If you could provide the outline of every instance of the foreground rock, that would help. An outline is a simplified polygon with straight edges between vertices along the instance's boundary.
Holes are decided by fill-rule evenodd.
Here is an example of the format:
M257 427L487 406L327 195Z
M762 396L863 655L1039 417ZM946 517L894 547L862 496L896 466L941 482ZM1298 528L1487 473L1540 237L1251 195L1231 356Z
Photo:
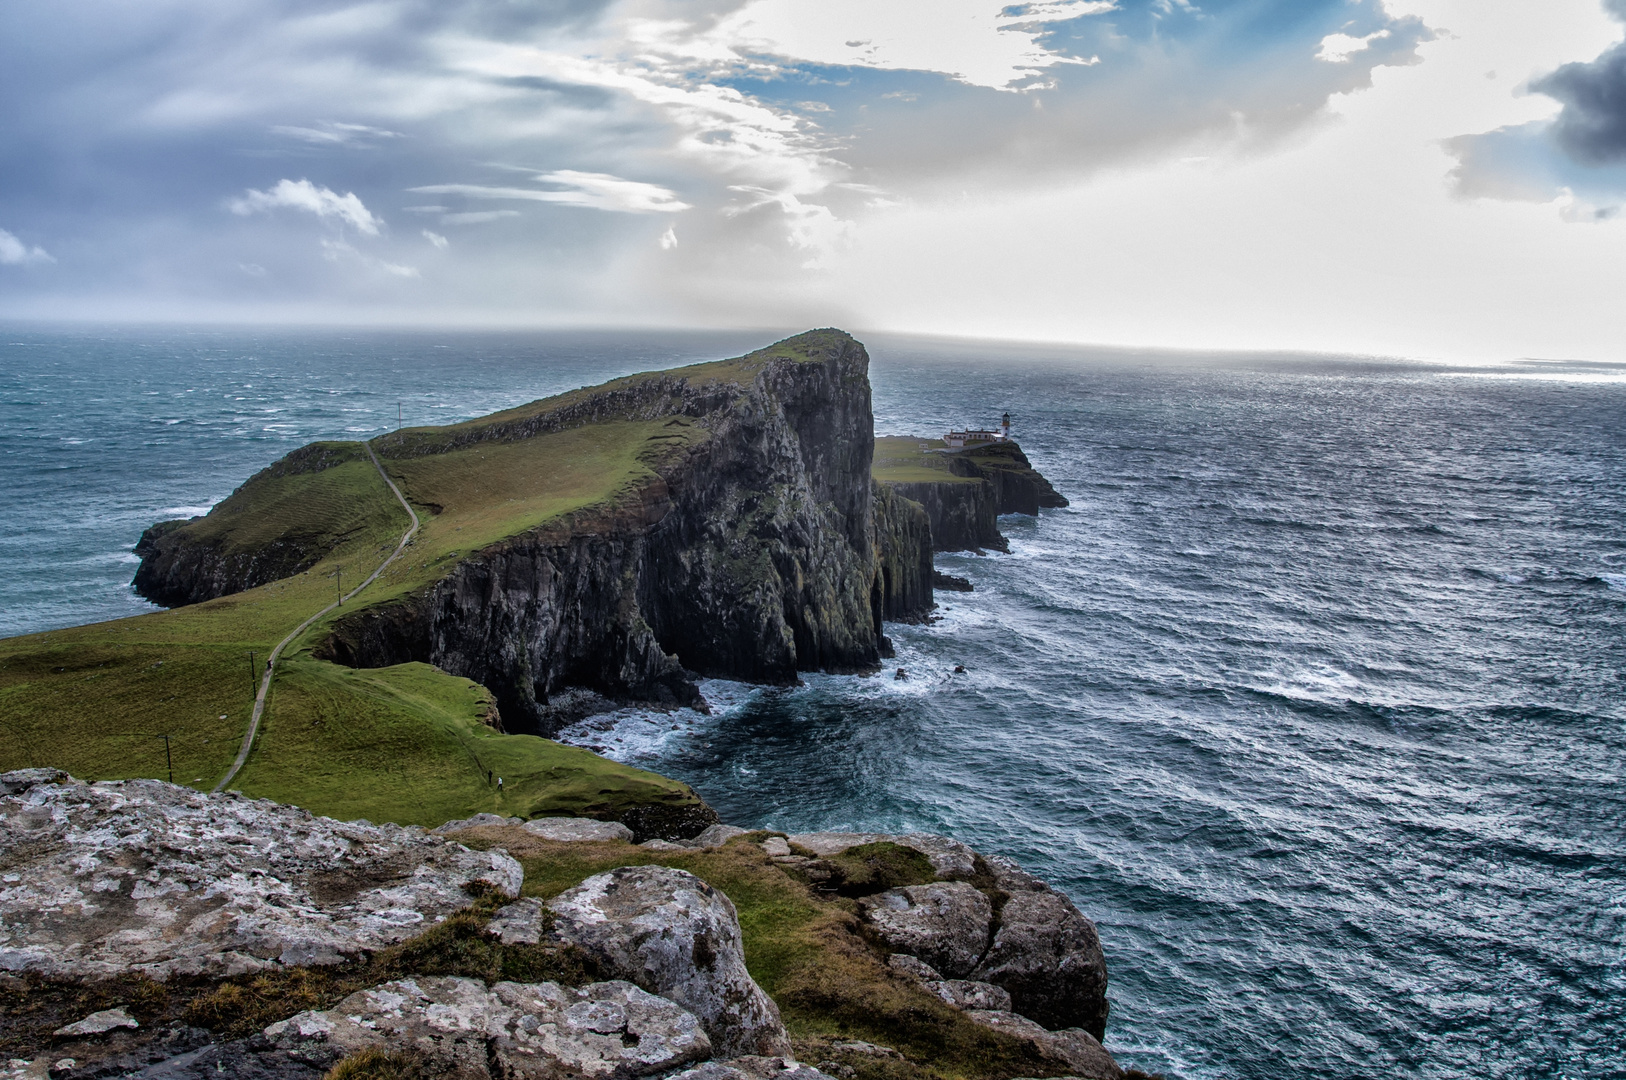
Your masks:
M728 898L689 872L660 866L623 867L588 879L549 902L557 937L586 951L607 972L681 1004L699 1018L720 1057L748 1055L783 1056L791 1049L777 1006L751 978L745 966L742 937L736 912Z
M1006 1011L988 1010L968 1013L972 1018L985 1025L1029 1042L1048 1054L1065 1062L1072 1075L1084 1080L1123 1080L1124 1072L1093 1035L1079 1028L1050 1031L1026 1017Z
M610 981L570 990L553 983L527 984L500 982L491 987L471 978L424 978L393 981L352 995L330 1010L303 1013L264 1030L273 1047L316 1064L330 1064L365 1047L415 1051L428 1061L434 1074L510 1080L577 1077L617 1080L666 1072L711 1056L711 1044L695 1016L675 1004L622 981Z
M1068 899L1006 858L980 856L961 842L932 834L827 833L792 834L788 844L827 858L858 846L887 840L927 855L939 882L889 890L861 899L864 917L877 937L895 952L893 968L929 984L960 981L990 984L1008 993L1013 1012L1052 1029L1080 1028L1098 1040L1103 1037L1108 1013L1106 964L1095 926ZM933 992L962 1007L997 1000L970 989L931 987ZM999 898L997 910L989 895Z
M520 865L502 852L477 853L412 827L334 821L294 808L232 795L208 795L150 779L86 784L52 769L0 774L0 895L0 969L62 977L95 977L138 971L161 980L177 974L228 975L280 964L334 963L344 955L372 951L413 936L469 903L471 882L516 895L523 879Z

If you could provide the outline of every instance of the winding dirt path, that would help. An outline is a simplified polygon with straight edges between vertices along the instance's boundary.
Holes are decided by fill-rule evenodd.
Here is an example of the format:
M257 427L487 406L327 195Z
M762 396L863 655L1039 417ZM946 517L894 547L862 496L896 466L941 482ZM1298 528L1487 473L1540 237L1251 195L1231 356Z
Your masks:
M382 479L409 515L412 524L402 536L394 552L380 564L370 576L339 599L308 618L278 643L271 653L255 699L249 726L231 768L211 791L223 791L246 763L263 716L277 661L285 649L318 620L358 594L378 578L405 549L420 528L420 520L393 480L387 474L368 441L361 441Z

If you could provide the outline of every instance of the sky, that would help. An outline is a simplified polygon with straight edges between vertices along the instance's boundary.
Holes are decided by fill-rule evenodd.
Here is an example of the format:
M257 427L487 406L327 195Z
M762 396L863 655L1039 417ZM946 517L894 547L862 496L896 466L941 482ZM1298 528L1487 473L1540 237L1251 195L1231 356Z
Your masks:
M1194 349L1281 349L1447 359L1626 359L1619 312L1626 278L1626 0L917 0L10 0L0 7L0 318L523 326L844 327L863 330Z

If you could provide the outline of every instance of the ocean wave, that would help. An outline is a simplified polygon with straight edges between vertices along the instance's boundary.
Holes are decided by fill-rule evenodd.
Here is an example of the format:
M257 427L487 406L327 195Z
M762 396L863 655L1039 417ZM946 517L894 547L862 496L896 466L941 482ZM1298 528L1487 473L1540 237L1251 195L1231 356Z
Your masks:
M1597 579L1602 582L1610 589L1616 591L1626 591L1626 574L1598 574Z

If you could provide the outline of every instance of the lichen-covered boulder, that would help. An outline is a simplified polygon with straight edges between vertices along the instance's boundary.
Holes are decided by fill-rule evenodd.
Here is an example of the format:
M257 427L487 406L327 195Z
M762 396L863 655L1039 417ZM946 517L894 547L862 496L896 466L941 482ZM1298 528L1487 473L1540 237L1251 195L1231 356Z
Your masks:
M990 858L997 887L1007 894L992 944L970 977L998 985L1010 992L1013 1010L1049 1028L1083 1028L1100 1040L1104 1035L1108 1011L1106 965L1095 926L1066 898L1004 858Z
M592 877L548 902L554 917L554 932L560 940L580 947L598 962L605 974L627 980L682 1005L700 1019L719 1058L753 1055L782 1056L790 1052L788 1039L776 1005L751 978L744 964L742 937L736 912L728 898L689 872L661 866L624 867Z
M676 1005L622 981L596 983L576 990L553 983L525 984L502 982L491 987L471 978L424 978L392 981L351 995L330 1010L305 1012L267 1028L264 1035L275 1048L316 1061L333 1061L368 1046L413 1051L427 1059L434 1074L501 1080L623 1080L671 1071L710 1056L710 1043L696 1017Z
M272 965L329 962L413 937L471 901L467 886L477 882L515 896L524 877L519 863L500 851L477 853L413 827L333 821L299 809L231 794L210 795L154 780L83 783L49 769L0 774L0 869L0 969L63 977L99 977L137 971L162 980L174 974L237 974Z
M950 978L966 978L978 964L987 945L994 915L989 899L967 882L946 881L889 890L861 900L864 914L878 936L892 948L916 957Z

